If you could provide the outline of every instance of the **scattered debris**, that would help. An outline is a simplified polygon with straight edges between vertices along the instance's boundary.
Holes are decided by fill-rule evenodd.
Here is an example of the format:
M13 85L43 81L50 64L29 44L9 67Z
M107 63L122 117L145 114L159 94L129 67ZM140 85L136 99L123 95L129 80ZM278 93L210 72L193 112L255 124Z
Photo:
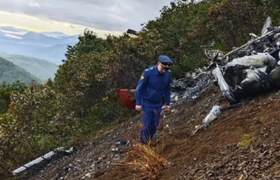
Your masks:
M183 79L174 80L171 85L172 90L171 97L171 102L172 106L176 105L181 104L184 102L194 100L197 98L206 90L213 84L213 79L210 71L204 71L200 69L196 72L197 75L193 77L189 78L181 78Z
M127 151L127 148L131 146L131 145L130 141L128 141L124 139L117 139L117 140L114 146L111 150L113 152L114 152L118 153Z

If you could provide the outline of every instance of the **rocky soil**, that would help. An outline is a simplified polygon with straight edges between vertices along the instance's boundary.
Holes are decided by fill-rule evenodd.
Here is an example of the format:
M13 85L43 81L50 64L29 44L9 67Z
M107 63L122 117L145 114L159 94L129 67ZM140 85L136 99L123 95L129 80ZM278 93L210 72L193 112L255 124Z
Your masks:
M253 98L250 102L241 107L221 111L222 115L219 117L206 128L193 134L196 125L200 125L213 106L218 105L224 108L229 107L229 104L223 96L219 88L215 86L211 86L196 100L172 107L172 112L164 113L157 134L157 140L152 147L159 155L171 163L163 169L157 179L162 180L217 180L241 180L245 179L254 180L265 180L280 179L280 142L279 138L280 132L280 117L279 113L280 103L280 91L278 90L263 94ZM61 157L48 162L41 171L29 170L28 173L17 177L17 179L44 180L76 180L80 179L95 180L115 180L150 179L144 178L142 173L133 169L126 163L127 153L132 149L139 130L140 118L140 114L135 117L126 121L103 133L99 136L80 147L70 155ZM125 139L129 142L124 145L117 145L118 139Z

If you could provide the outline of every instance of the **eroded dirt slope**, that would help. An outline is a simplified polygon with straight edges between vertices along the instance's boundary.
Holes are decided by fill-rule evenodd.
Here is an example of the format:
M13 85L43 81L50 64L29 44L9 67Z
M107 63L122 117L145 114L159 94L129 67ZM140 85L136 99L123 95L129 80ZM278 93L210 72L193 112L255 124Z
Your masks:
M278 90L265 94L259 95L245 105L241 107L229 110L223 111L221 116L207 128L192 135L195 125L200 125L203 119L215 104L224 107L229 107L228 103L222 95L218 87L212 86L203 93L197 100L173 107L173 112L164 114L166 117L161 119L161 126L158 131L157 143L154 148L156 152L169 161L172 164L164 168L158 180L180 180L187 179L191 180L202 179L206 180L213 179L251 179L280 179L280 142L279 138L280 132L280 118L279 114L280 102L280 91ZM43 180L60 179L74 180L79 179L116 180L120 179L127 180L137 179L141 173L119 163L125 158L127 149L132 148L127 145L123 146L121 151L112 151L118 138L126 138L130 141L137 134L140 121L140 115L135 117L119 125L81 147L74 153L70 156L66 156L48 164L46 168L39 172L32 171L26 179L26 176L21 179Z

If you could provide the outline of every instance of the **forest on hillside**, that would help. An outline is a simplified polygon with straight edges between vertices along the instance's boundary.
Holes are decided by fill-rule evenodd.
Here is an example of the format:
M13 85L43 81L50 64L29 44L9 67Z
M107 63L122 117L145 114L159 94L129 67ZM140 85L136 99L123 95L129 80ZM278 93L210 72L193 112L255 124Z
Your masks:
M98 38L94 32L86 29L79 38L79 42L73 46L69 46L65 54L66 58L60 66L53 80L49 79L44 85L31 84L21 92L9 90L10 100L6 102L8 109L0 115L0 159L0 177L9 177L14 169L37 157L58 147L67 147L75 145L95 135L99 130L123 121L126 117L133 116L134 112L124 108L117 102L117 91L121 88L135 88L142 71L146 68L156 63L158 55L165 54L171 57L175 61L172 70L172 78L177 79L184 77L186 72L190 72L199 67L206 65L208 61L204 54L204 47L213 43L212 49L219 49L226 52L231 50L231 47L235 47L245 43L250 39L249 33L259 34L265 20L269 15L273 21L272 24L280 24L280 19L278 15L280 11L280 1L274 0L203 0L198 2L175 0L170 3L170 7L163 7L159 18L144 23L142 30L135 35L125 33L119 37L109 35L106 39Z

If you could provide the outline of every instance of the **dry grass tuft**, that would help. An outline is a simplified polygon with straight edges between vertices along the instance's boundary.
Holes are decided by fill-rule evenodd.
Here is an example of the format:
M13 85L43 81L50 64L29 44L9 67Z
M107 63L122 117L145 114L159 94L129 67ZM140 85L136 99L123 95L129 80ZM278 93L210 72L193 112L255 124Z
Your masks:
M131 167L135 170L141 173L138 175L142 177L138 179L143 179L148 178L153 179L157 179L161 172L161 171L165 166L170 165L170 162L165 159L156 153L149 145L138 144L137 143L129 153L128 151L128 163L129 167Z

